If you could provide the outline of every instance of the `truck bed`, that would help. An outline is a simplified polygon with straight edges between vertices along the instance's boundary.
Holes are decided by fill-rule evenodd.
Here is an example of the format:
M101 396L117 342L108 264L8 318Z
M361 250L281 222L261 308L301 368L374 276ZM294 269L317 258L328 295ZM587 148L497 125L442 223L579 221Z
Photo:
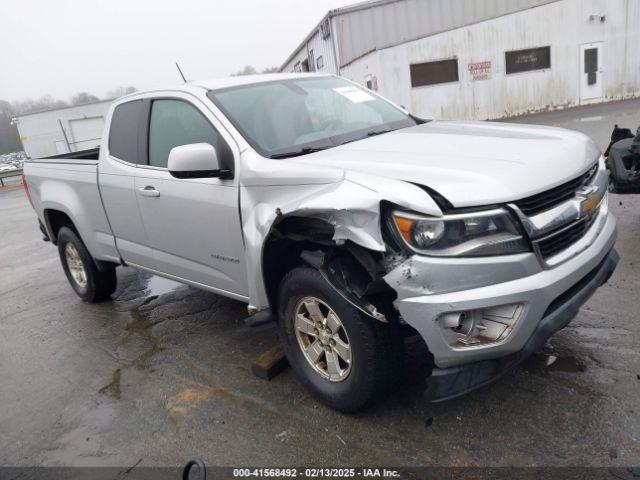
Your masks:
M55 160L59 161L74 160L87 160L98 161L100 152L100 148L91 149L68 153L61 154L47 157L39 158L31 160L36 162L39 161Z
M43 225L51 225L51 215L59 219L61 215L68 217L78 231L89 252L98 260L111 260L119 258L115 247L115 243L102 202L98 181L99 148L90 150L70 153L26 161L24 165L24 173L35 211ZM48 235L55 242L55 236Z

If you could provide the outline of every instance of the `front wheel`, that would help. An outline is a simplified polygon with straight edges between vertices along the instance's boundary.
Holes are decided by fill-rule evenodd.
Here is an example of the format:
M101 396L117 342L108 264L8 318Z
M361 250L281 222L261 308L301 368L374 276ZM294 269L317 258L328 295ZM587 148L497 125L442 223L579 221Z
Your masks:
M83 300L91 303L98 302L108 299L115 290L117 285L117 279L114 267L100 272L85 245L76 233L70 227L63 227L58 232L57 241L59 254L64 271L70 284L78 296Z
M288 360L297 375L309 390L322 402L339 411L352 412L362 409L386 391L393 382L394 375L399 375L399 367L402 360L402 340L393 325L382 323L367 316L341 296L315 269L300 267L288 273L281 283L279 299L279 332L282 345Z

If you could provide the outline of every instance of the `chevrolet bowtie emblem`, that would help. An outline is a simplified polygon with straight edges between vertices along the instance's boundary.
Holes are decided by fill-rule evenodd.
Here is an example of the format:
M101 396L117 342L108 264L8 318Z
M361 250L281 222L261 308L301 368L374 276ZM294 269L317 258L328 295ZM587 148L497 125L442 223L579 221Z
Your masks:
M602 199L602 196L598 192L592 193L587 195L581 202L581 209L580 207L581 216L590 215L596 213Z

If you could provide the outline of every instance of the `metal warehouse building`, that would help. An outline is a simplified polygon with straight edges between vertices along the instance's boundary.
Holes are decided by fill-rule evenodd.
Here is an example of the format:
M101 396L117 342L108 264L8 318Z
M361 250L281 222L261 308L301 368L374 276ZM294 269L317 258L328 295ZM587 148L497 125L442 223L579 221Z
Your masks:
M30 113L17 116L14 121L17 125L25 152L32 158L42 157L73 152L93 148L99 146L104 127L105 117L112 100L51 110Z
M339 74L379 92L418 115L446 119L491 119L583 104L624 99L640 96L640 0L378 0L330 11L281 67L282 71L313 71Z

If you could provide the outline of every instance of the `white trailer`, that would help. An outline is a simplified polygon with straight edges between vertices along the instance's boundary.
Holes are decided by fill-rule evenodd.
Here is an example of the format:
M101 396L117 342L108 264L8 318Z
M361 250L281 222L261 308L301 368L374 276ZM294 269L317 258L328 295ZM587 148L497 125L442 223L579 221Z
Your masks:
M89 104L24 114L16 117L15 120L25 152L32 158L75 152L98 147L103 133L105 116L112 101L108 100Z

